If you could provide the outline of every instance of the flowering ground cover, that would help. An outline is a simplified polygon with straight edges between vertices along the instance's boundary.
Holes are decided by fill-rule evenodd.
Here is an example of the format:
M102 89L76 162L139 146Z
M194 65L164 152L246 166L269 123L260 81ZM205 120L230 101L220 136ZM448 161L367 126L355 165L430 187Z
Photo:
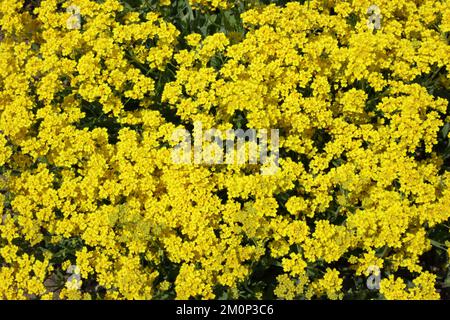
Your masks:
M307 1L159 0L27 0L0 0L0 299L450 299L450 108L450 0L315 0ZM223 154L224 133L231 130L272 130L269 162L209 161L218 153ZM203 132L220 132L217 139L203 141L203 153L197 155L198 139L187 155L192 161L176 162L173 156L180 144L173 135L181 130L203 139ZM250 138L240 146L249 152L256 145Z

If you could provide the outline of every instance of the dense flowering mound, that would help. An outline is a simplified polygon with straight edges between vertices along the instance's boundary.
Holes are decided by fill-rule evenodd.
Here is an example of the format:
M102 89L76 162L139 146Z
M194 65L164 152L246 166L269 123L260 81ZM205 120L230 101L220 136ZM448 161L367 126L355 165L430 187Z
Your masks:
M174 15L180 3L150 0L151 6L114 0L32 1L25 7L21 1L0 0L0 212L0 299L123 299L352 298L431 299L448 298L448 258L450 206L449 139L450 2L433 0L377 0L376 4L364 0L280 2L274 5L251 0L253 9L244 10L243 1L190 1L182 18ZM183 127L192 132L210 129L279 129L279 168L270 174L261 174L262 164L178 164L171 156L174 147L173 132ZM367 277L380 279L379 288L368 287ZM223 30L211 31L212 21L223 21ZM207 27L199 26L199 21L208 21Z

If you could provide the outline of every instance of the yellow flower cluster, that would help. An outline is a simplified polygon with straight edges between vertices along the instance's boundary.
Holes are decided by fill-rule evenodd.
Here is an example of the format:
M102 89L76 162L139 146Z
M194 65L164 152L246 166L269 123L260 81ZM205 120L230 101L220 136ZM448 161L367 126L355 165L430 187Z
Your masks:
M439 299L439 295L436 291L434 287L436 276L427 272L423 272L422 274L413 280L413 287L408 289L405 284L403 280L399 278L395 279L394 276L391 276L387 279L381 280L381 291L384 296L388 299L397 300L435 300Z
M366 0L289 2L286 6L267 5L243 13L246 35L235 44L225 32L203 37L198 33L186 36L187 47L179 47L179 31L153 11L145 14L124 11L120 0L76 0L69 2L43 0L33 13L22 10L21 1L1 0L0 9L0 151L0 298L11 299L87 299L218 298L221 291L234 298L261 265L279 268L273 293L278 298L343 298L344 277L365 277L370 266L381 268L381 294L388 299L439 299L436 276L425 269L419 258L432 247L428 231L450 219L450 173L442 170L443 160L435 151L449 102L415 80L450 68L450 47L448 41L450 6L448 0L376 0L382 15L380 30L371 30L367 25L367 9L372 3ZM261 175L258 165L186 165L171 163L171 136L176 127L191 127L200 120L204 129L232 130L238 125L259 129L280 129L280 168L274 175ZM68 5L77 6L81 18L79 28L68 28ZM230 1L192 1L196 4L222 9L230 6ZM394 273L405 270L415 275L411 286ZM76 264L81 281L69 279L68 267ZM450 90L448 73L441 82ZM162 81L170 73L170 81Z
M235 6L237 2L242 2L244 1L228 0L188 0L189 5L193 7L195 9L199 9L203 11L226 10L231 8ZM171 0L159 0L159 4L162 6L167 6L172 5L170 4L175 1Z
M227 0L190 0L190 3L194 6L206 8L211 9L227 9L231 7L233 5L233 1Z
M179 65L176 80L165 87L163 100L169 103L184 122L200 121L210 128L229 129L236 113L245 114L248 128L279 128L284 132L280 143L285 151L296 156L281 159L281 173L266 179L255 174L242 176L244 169L237 175L236 168L228 168L227 178L221 186L234 199L252 199L251 205L263 217L256 222L261 230L266 225L275 227L262 235L271 234L268 244L272 258L282 259L282 268L294 279L303 275L306 264L338 262L358 248L363 253L348 260L361 276L373 264L382 269L384 261L389 262L391 273L403 267L412 272L422 272L419 257L431 247L424 228L448 221L450 213L446 208L450 203L450 194L447 187L449 174L440 172L442 161L433 151L449 101L432 96L426 88L411 81L417 77L450 66L450 48L444 39L442 31L427 24L438 21L440 11L449 12L448 2L426 1L420 6L407 1L394 2L380 0L379 5L383 12L383 27L377 33L367 28L366 10L371 4L366 1L340 2L328 1L328 8L319 0L309 6L289 2L285 9L272 5L260 10L251 10L242 15L249 31L242 42L231 46L225 35L215 34L200 41L199 35L191 35L186 39L192 49L180 51L175 57ZM339 271L327 271L325 278L310 285L309 296L341 297ZM280 277L279 297L292 298L303 292L303 281L299 289L288 275ZM289 194L285 207L291 216L279 216L280 209L276 194ZM419 161L413 154L422 147L429 157ZM332 209L332 220L345 222L337 225L321 218ZM390 253L381 258L374 253L388 247ZM317 145L317 134L328 137L322 145ZM348 22L351 14L357 16L355 26ZM263 237L256 238L253 231L251 236L254 241L268 241ZM418 17L426 16L428 23L418 23ZM222 61L219 68L213 64L218 58ZM290 233L291 228L306 231ZM376 97L369 100L368 91ZM300 250L292 252L293 244ZM329 15L332 7L336 14ZM314 219L312 226L307 222Z

